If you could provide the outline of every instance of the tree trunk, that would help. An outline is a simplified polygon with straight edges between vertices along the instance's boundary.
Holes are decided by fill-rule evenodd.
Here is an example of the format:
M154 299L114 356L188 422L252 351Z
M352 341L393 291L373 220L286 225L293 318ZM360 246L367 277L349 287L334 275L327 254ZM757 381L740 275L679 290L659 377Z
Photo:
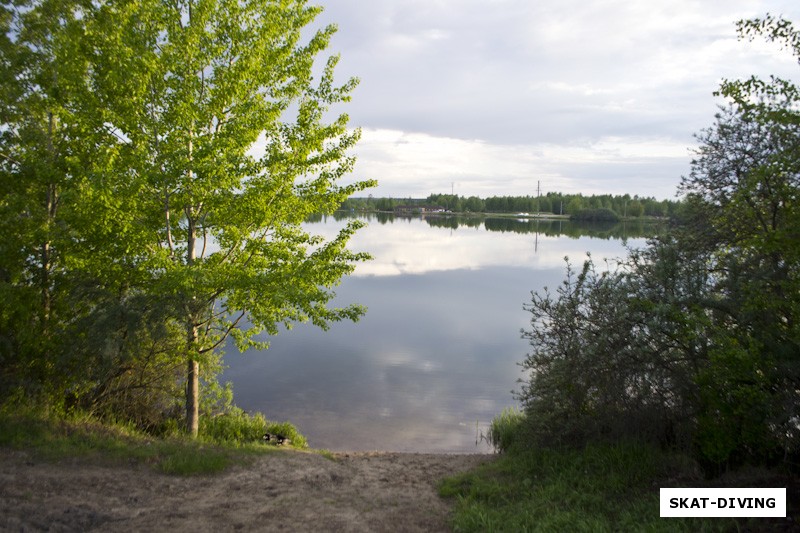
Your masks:
M195 318L194 297L187 304L187 356L188 360L186 394L187 433L194 438L198 436L199 422L199 363L195 357L198 352L198 331ZM196 227L191 207L187 211L188 226L187 241L187 265L191 268L196 258L195 250L196 242Z
M190 352L187 368L186 401L186 432L193 438L197 437L199 429L199 363L192 356L192 352ZM189 324L189 337L188 341L189 349L193 351L196 349L197 329L193 324Z
M197 438L199 427L199 363L195 358L198 353L198 331L196 323L194 296L187 303L187 354L188 360L186 394L186 425L187 433L193 438ZM191 269L196 259L196 244L197 232L194 208L190 205L186 207L185 211L187 219L187 253L186 260L187 266ZM190 166L193 157L193 129L189 130L188 151ZM190 167L188 175L190 184L194 173Z
M56 186L52 181L46 185L45 202L46 238L41 247L40 254L41 266L41 313L42 331L46 338L49 333L49 325L52 303L50 272L52 267L51 262L52 258L51 243L51 230L54 225L54 221L56 210ZM47 146L51 173L55 164L55 151L53 139L56 127L56 117L51 111L48 115L48 133ZM51 174L50 179L53 179Z

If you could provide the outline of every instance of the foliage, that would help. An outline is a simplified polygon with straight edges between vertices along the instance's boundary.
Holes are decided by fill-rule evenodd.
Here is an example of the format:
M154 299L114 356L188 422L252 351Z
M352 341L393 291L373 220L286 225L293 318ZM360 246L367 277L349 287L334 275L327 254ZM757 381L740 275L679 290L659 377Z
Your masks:
M44 412L39 409L21 408L19 404L6 404L0 410L0 446L22 449L41 460L56 461L68 458L112 465L144 464L165 473L177 475L191 475L212 474L236 464L246 463L251 457L272 449L261 444L249 447L220 443L210 444L206 442L189 440L179 436L156 438L141 432L129 424L113 423L79 412L68 415Z
M676 439L675 424L689 416L690 409L686 404L696 393L688 373L700 349L697 344L699 322L693 311L694 290L702 280L702 274L673 243L652 241L649 250L633 251L627 263L616 265L607 264L600 270L590 257L578 272L568 265L567 277L554 294L546 289L543 294L534 293L526 309L532 314L531 329L523 332L523 337L529 340L532 350L522 365L531 375L519 394L528 415L532 437L541 443L564 444L627 436L653 440Z
M300 449L307 448L308 444L306 439L298 430L294 425L289 422L267 422L266 431L267 433L284 437L289 441L292 447Z
M576 444L605 439L635 438L691 450L712 473L743 462L767 463L790 460L800 452L800 433L797 422L800 409L800 246L798 201L800 197L800 124L795 86L774 78L768 83L753 79L746 82L725 82L721 90L734 104L720 111L713 126L699 134L700 147L680 190L686 195L677 226L670 235L651 240L644 249L631 251L627 259L601 269L589 258L578 272L568 265L566 280L555 292L534 293L527 310L531 313L531 329L523 332L532 349L522 366L530 373L519 394L527 413L526 434L537 444ZM739 24L743 36L762 34L800 54L799 35L787 21L769 18Z
M261 413L250 416L241 409L235 408L228 412L219 414L215 416L201 417L200 430L200 437L216 442L245 443L250 442L259 442L266 431L267 421Z
M331 115L331 107L347 101L358 80L334 81L335 55L317 69L314 59L327 48L335 26L308 31L320 11L303 0L285 2L201 0L181 2L111 0L90 4L59 0L32 0L3 4L0 21L3 26L0 92L4 100L0 137L0 291L0 397L32 396L64 407L129 418L142 427L157 429L179 414L178 396L183 394L188 431L196 433L204 399L201 384L216 395L215 376L221 365L220 348L230 335L240 349L254 344L257 333L273 334L297 321L310 321L324 329L334 320L356 319L365 311L361 306L329 307L335 285L368 255L349 252L345 246L359 224L350 224L330 241L306 233L301 224L310 213L332 213L348 196L374 184L370 180L338 185L355 164L350 152L360 133L347 127L348 115Z
M483 199L476 196L465 197L453 194L431 194L426 199L372 198L349 198L342 205L342 210L355 211L391 211L397 206L442 207L451 212L458 213L546 213L560 215L573 215L584 209L591 210L609 210L621 218L640 217L670 217L675 215L680 208L681 202L672 200L660 200L627 195L598 195L566 194L550 192L542 196L494 196Z
M570 217L571 220L602 222L616 222L620 221L620 216L613 211L606 208L599 208L597 209L583 209L573 213Z

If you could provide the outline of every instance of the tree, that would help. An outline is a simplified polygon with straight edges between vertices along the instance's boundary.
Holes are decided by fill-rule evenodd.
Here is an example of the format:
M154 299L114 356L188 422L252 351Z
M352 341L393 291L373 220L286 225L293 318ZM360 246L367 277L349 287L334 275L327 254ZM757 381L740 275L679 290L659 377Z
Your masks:
M73 231L80 217L68 200L76 195L83 175L86 150L77 140L84 124L74 119L73 98L85 90L80 72L76 72L68 40L76 38L79 25L76 6L69 2L52 1L33 7L24 3L3 3L1 25L0 95L3 103L0 109L0 228L0 292L3 305L0 315L0 356L3 360L4 393L9 393L16 383L28 383L25 393L63 393L69 386L63 376L66 367L58 352L69 335L68 326L83 310L71 297L75 290L75 278L69 274L67 266L75 246L76 237ZM101 153L88 166L103 165Z
M773 76L768 82L754 77L741 81L725 81L719 91L732 105L718 113L714 126L700 134L702 144L690 175L681 185L684 191L694 196L692 220L707 230L695 238L695 244L716 250L714 268L720 272L718 314L727 334L719 338L709 371L702 376L707 383L705 400L718 415L709 418L707 442L715 439L728 445L710 450L717 454L742 453L742 448L763 452L777 446L787 452L800 450L800 437L795 421L800 399L796 391L800 385L800 327L800 248L798 236L800 188L800 114L797 110L799 88L790 82ZM738 22L740 38L762 37L779 43L800 59L800 34L789 21L768 17ZM741 435L738 439L730 439L731 434Z
M336 87L333 76L338 57L329 58L316 85L313 77L314 57L326 48L335 28L330 26L316 32L307 44L300 44L302 32L321 11L301 0L287 2L203 0L172 5L161 2L110 5L99 13L93 58L103 75L96 77L100 96L120 137L130 140L132 152L143 152L142 164L130 165L140 181L145 202L135 210L149 215L140 252L155 288L179 300L186 332L187 372L187 430L197 434L199 365L205 354L216 350L230 333L241 348L255 343L252 336L261 331L276 335L280 324L309 320L322 327L342 318L356 319L364 310L357 305L330 310L331 288L367 255L350 253L345 245L359 224L351 223L330 243L307 234L300 225L309 214L333 211L350 195L373 184L366 181L340 187L336 182L353 168L354 158L346 154L359 138L359 131L348 131L346 114L324 123L329 106L348 100L356 79ZM118 65L122 57L132 62L136 78L123 74ZM249 150L262 138L265 154L255 157ZM132 29L142 20L148 23L143 35ZM245 317L251 326L246 331L237 327ZM117 105L123 95L133 95L124 106Z
M393 211L394 207L394 201L390 198L381 198L377 200L376 206L377 210L389 212Z
M469 212L475 213L484 212L484 203L479 197L475 196L469 196L464 205L464 209Z
M583 200L581 196L572 196L571 198L564 207L564 211L570 215L579 212L583 207Z
M732 104L720 111L713 126L699 134L700 145L689 176L682 181L681 190L686 196L679 225L672 234L650 241L645 250L633 251L617 270L598 273L590 260L579 274L571 271L557 293L534 294L528 310L532 313L531 330L523 332L533 348L523 365L532 372L521 393L534 435L544 440L575 441L642 434L642 428L652 428L659 440L689 442L698 456L712 471L730 463L788 461L800 454L800 432L796 424L800 398L800 248L798 201L800 197L800 90L788 81L773 78L768 82L753 78L743 82L725 82L720 90ZM800 33L787 21L769 17L738 23L741 37L761 35L785 45L800 59Z
M719 462L748 455L761 456L796 451L800 445L794 419L800 400L796 392L800 382L799 331L800 257L796 229L800 219L796 208L800 186L800 154L796 127L787 128L785 118L777 122L765 115L754 114L743 108L732 107L720 111L713 127L701 133L702 144L689 176L682 182L682 188L692 199L687 206L693 226L685 229L683 239L686 246L711 251L708 267L714 274L714 299L706 304L715 319L707 334L710 340L708 360L698 375L703 406L700 417L698 442L707 457Z
M627 204L626 212L626 216L631 217L641 217L644 211L643 204L637 199L635 199Z
M77 7L44 0L31 4L20 34L31 29L56 6L64 11L53 19L74 21L48 41L65 55L63 63L32 56L33 68L48 73L57 65L71 74L56 91L68 112L59 122L76 150L62 159L84 170L68 181L76 193L61 201L77 214L67 243L75 249L62 271L119 290L123 301L145 303L143 316L155 316L171 331L177 326L183 330L187 430L195 436L198 430L200 370L213 363L226 338L232 336L239 348L268 344L254 337L262 332L272 335L296 321L311 321L322 328L339 319L357 319L364 311L359 305L329 308L335 284L368 255L347 251L347 240L360 225L351 223L329 242L305 232L300 224L311 214L332 212L349 196L374 184L369 180L341 186L337 184L355 163L349 153L361 132L347 129L348 117L343 114L328 122L330 106L348 101L358 80L334 84L335 55L317 70L314 59L325 49L336 28L332 25L313 32L307 43L302 40L321 8L307 6L306 0L193 0L180 2L111 0ZM23 169L6 156L6 171L19 179ZM48 145L46 136L31 152L40 158ZM4 215L4 221L19 226L18 221ZM13 209L6 196L2 207Z

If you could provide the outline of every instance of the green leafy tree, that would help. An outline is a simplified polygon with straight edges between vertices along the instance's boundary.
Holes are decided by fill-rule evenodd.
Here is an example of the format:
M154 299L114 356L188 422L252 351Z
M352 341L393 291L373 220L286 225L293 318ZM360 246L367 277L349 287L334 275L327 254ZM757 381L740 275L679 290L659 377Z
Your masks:
M634 217L634 218L642 216L644 212L644 208L642 204L638 199L634 199L634 200L628 203L626 209L626 213L628 217Z
M796 392L800 383L800 329L797 325L800 318L800 247L798 237L800 186L800 115L797 111L798 87L788 81L773 76L768 82L754 77L747 80L723 82L720 92L732 102L732 107L721 110L713 127L701 133L701 146L689 177L682 184L683 190L693 196L691 220L706 231L695 233L695 245L715 249L715 266L720 272L718 287L720 297L716 307L720 326L709 366L700 377L706 384L704 399L714 416L709 416L702 441L709 455L718 459L750 453L768 454L776 448L795 451L800 447L795 419L800 400ZM768 16L762 19L744 20L737 25L741 39L760 36L778 43L800 58L800 34L789 21Z
M698 393L693 374L706 356L703 328L707 321L698 306L709 290L709 277L701 257L691 250L685 251L672 239L652 240L649 246L616 265L597 265L590 257L577 272L568 264L566 280L553 292L534 293L526 308L531 314L531 329L523 331L523 337L530 342L531 351L521 366L531 373L519 396L526 408L531 435L541 443L579 444L594 440L634 437L663 442L669 440L686 445L690 438Z
M484 212L484 203L479 197L475 196L471 196L466 199L464 205L464 209L469 212L475 213Z
M352 78L339 87L334 82L335 56L328 59L318 81L313 78L315 57L326 48L336 27L328 26L314 33L308 42L302 43L303 33L321 11L302 2L200 0L172 3L153 0L140 2L113 2L102 5L87 23L86 53L90 62L97 106L106 125L125 147L125 156L106 178L116 185L122 180L136 185L136 194L122 200L125 236L135 267L148 276L145 292L170 298L185 329L187 431L198 434L200 366L231 334L240 349L256 344L256 333L278 334L279 326L309 320L321 327L343 318L356 319L364 312L358 305L329 309L333 286L367 256L346 250L347 240L360 225L354 222L328 243L304 231L300 225L310 214L333 212L348 196L373 184L366 181L340 187L338 180L352 169L355 159L347 154L359 138L359 131L348 130L346 114L325 122L331 105L346 101L357 82ZM262 154L252 153L257 143L264 148Z
M394 207L394 201L390 198L381 198L377 201L376 206L377 210L389 212L393 211Z
M571 270L557 293L535 294L528 309L532 314L532 329L523 333L533 348L523 365L532 372L521 394L534 435L545 441L578 442L607 437L655 435L660 441L691 443L699 458L713 470L728 464L794 459L800 451L797 415L800 404L800 250L798 201L800 193L800 120L797 86L776 77L767 82L753 79L723 83L721 91L733 104L719 113L713 126L699 134L700 145L689 176L682 181L681 190L686 196L679 227L671 234L650 242L644 250L632 252L617 270L598 272L590 260L578 274ZM800 34L788 21L770 17L738 23L742 38L760 35L784 45L800 59Z
M75 119L74 98L85 92L84 79L73 58L81 24L77 7L69 2L53 1L31 6L25 2L3 4L0 21L3 30L0 39L0 94L3 104L0 108L0 231L0 298L4 302L0 312L0 354L5 394L19 384L29 393L58 395L68 388L66 360L58 355L70 333L69 324L86 309L73 299L77 280L69 273L68 264L78 240L73 232L80 216L71 201L79 195L80 183L87 170L103 164L103 153L90 160L85 157L91 148L78 142L85 124Z
M583 209L584 204L582 196L573 196L566 204L564 207L564 212L571 215L576 213Z
M14 303L2 310L3 344L16 354L34 352L18 343L31 320L43 332L53 320L55 295L59 289L76 297L62 300L86 312L60 322L82 332L82 341L107 330L112 341L84 373L93 376L93 397L103 397L109 391L153 387L153 382L126 378L131 358L169 380L177 351L186 371L185 405L188 432L198 434L201 370L210 384L224 340L231 335L239 348L267 343L255 336L262 332L271 335L297 321L310 321L323 328L333 321L358 318L364 311L358 304L332 309L333 286L368 255L349 252L345 244L360 224L352 222L329 242L308 233L300 225L311 214L332 212L350 195L374 184L370 181L338 185L355 163L349 152L361 133L347 128L348 115L329 116L331 106L347 101L358 80L334 83L335 55L317 69L314 59L327 48L334 26L307 33L320 10L304 2L195 0L180 2L114 0L87 5L40 1L18 8L4 4L3 68L11 75L0 86L9 105L3 109L1 222L12 238L3 243L2 290ZM179 351L173 343L177 330L183 331ZM75 350L99 344L77 342ZM28 309L36 291L40 304ZM71 351L62 345L59 358Z

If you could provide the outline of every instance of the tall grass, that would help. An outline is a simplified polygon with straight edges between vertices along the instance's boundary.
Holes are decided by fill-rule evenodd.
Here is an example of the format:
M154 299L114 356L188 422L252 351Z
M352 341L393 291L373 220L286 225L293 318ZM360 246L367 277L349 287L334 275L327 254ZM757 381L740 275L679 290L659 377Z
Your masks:
M64 458L84 458L94 463L121 464L145 464L165 473L181 475L208 474L218 472L236 464L246 463L254 456L276 450L274 446L265 445L261 438L266 430L292 438L292 447L307 447L306 439L291 424L268 422L260 415L251 417L243 413L213 419L205 425L206 432L198 439L190 439L178 434L156 437L141 432L130 425L98 420L84 414L73 413L68 416L27 410L14 411L0 408L0 446L24 450L43 460L56 460Z
M729 479L707 480L698 463L684 453L662 449L656 445L638 441L590 442L583 447L535 447L526 413L510 407L494 418L485 438L501 453L496 460L467 473L444 480L440 485L440 495L456 500L453 525L456 531L588 531L594 532L613 531L765 531L771 528L786 530L795 523L797 512L791 505L787 509L790 519L660 518L660 487L737 486L786 486L786 472L744 472Z
M510 407L503 410L500 415L495 416L492 421L488 430L487 439L492 446L498 451L508 451L520 437L523 429L524 416L523 412L516 408Z
M294 425L288 422L276 422L268 421L260 412L250 415L238 408L233 408L228 412L217 416L201 418L200 435L204 438L217 443L223 443L231 445L249 444L261 442L263 437L267 433L274 435L279 435L287 439L291 447L300 449L309 447L307 441Z

